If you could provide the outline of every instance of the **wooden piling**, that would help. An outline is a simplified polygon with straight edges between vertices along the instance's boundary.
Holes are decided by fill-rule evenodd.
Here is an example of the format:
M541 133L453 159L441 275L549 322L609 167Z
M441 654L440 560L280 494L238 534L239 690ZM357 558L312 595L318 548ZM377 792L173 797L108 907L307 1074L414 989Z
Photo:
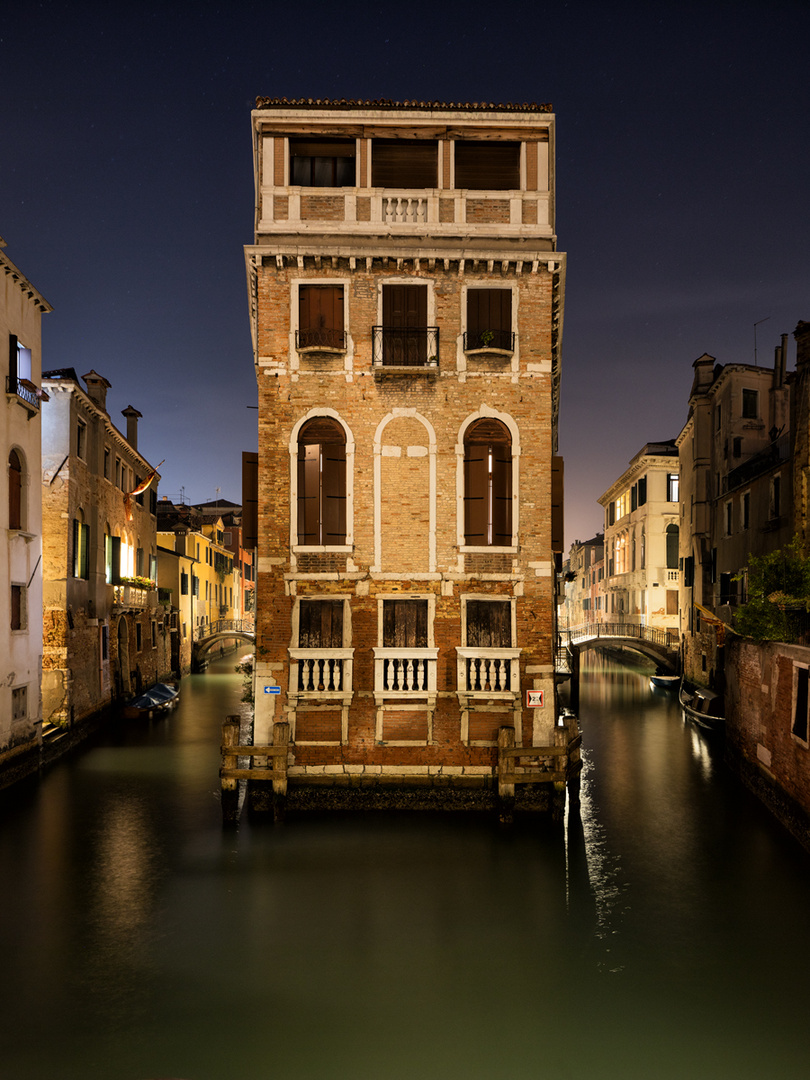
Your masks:
M505 726L500 728L498 739L498 795L499 817L502 823L507 824L512 821L514 809L515 791L515 784L507 779L514 768L513 757L507 752L515 748L515 732L513 727Z
M223 723L222 730L222 766L220 771L221 781L221 800L223 823L232 824L238 822L238 780L232 775L237 767L237 756L234 749L239 745L240 727L240 716L227 716Z

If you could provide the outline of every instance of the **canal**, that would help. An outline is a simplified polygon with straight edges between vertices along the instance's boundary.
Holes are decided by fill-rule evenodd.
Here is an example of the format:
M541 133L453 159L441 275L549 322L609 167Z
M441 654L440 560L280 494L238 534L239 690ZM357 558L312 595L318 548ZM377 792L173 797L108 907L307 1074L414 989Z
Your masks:
M0 802L0 944L0 1074L9 1080L261 1080L269 1076L311 1080L443 1078L577 1080L803 1078L807 1075L807 1017L810 1004L810 858L727 773L718 747L683 722L675 701L652 693L643 672L591 653L583 673L581 709L585 766L580 811L569 810L564 829L520 822L505 831L489 818L375 815L221 827L218 797L219 733L223 716L238 711L241 685L233 655L183 682L181 705L167 720L118 726Z

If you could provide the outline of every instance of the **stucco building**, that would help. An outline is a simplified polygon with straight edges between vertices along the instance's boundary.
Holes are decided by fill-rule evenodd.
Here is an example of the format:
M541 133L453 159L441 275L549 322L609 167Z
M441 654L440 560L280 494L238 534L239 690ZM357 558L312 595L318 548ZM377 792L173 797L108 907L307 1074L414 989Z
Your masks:
M605 569L603 594L605 620L668 630L678 628L679 552L679 471L677 451L674 441L647 443L633 458L628 468L598 500L605 512L604 551Z
M122 411L128 423L126 436L114 426L105 405L109 382L93 370L83 376L83 389L73 368L45 372L42 383L51 397L43 414L42 471L44 598L43 721L69 727L99 713L114 700L128 698L167 675L171 669L170 645L164 632L164 612L158 608L155 504L158 475L137 450L137 426L141 414L131 406ZM151 475L150 487L136 494Z
M549 107L279 101L260 98L253 115L256 198L255 243L245 250L259 403L256 742L271 740L277 722L291 725L290 799L344 801L396 788L399 797L486 800L493 789L499 729L509 727L518 746L554 744L557 718L554 672L555 572L562 548L562 469L556 455L565 258L558 250L554 224L554 117Z
M568 628L572 628L605 621L604 607L604 575L605 557L604 534L600 533L586 542L575 540L571 545L564 569L564 595L562 619Z
M4 251L5 243L0 238L0 338L8 358L5 381L5 401L0 418L0 449L5 463L0 491L0 562L4 578L0 595L0 787L38 767L42 717L40 687L42 660L42 520L40 487L41 453L41 410L44 397L41 387L41 316L53 309Z
M721 365L706 353L694 362L695 375L690 395L688 419L677 440L681 480L681 625L684 672L688 678L720 690L724 689L722 652L718 652L716 627L702 618L697 603L727 624L732 624L735 607L746 599L745 573L749 558L782 548L793 536L793 483L790 424L790 384L786 375L787 334L776 349L773 368L744 364Z

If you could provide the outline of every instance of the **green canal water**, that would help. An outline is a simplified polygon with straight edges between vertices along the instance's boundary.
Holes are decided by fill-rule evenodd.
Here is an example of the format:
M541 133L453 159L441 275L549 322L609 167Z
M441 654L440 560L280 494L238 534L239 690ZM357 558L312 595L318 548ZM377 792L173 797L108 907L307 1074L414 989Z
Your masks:
M219 736L223 716L237 711L241 687L232 656L183 681L181 706L166 721L119 726L0 802L0 1075L5 1080L345 1080L494 1080L803 1079L808 1075L807 1019L810 1008L810 858L725 771L720 749L683 721L675 701L650 691L645 674L592 655L582 677L581 714L585 765L580 808L569 808L564 829L525 821L505 831L489 818L374 815L289 821L283 826L244 820L237 830L222 831L218 794Z

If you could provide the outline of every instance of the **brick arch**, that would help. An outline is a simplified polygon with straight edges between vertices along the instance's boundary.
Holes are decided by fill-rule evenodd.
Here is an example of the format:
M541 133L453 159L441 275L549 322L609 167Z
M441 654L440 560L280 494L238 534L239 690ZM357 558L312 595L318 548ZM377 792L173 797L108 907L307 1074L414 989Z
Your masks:
M388 413L379 423L374 436L374 534L375 570L421 574L436 573L436 435L432 424L414 408L397 408Z
M465 441L469 429L481 420L496 420L505 426L511 438L512 466L512 545L516 545L519 532L519 464L521 449L519 427L511 415L483 404L474 413L467 416L459 427L458 440L456 446L456 494L457 516L457 542L460 548L465 545L464 476Z
M290 465L290 545L291 551L297 544L298 469L297 465L299 438L305 425L320 418L333 420L342 428L345 435L346 485L346 528L345 547L352 547L354 542L354 474L355 444L352 431L345 419L334 409L327 407L310 409L296 421L291 430L289 443Z

